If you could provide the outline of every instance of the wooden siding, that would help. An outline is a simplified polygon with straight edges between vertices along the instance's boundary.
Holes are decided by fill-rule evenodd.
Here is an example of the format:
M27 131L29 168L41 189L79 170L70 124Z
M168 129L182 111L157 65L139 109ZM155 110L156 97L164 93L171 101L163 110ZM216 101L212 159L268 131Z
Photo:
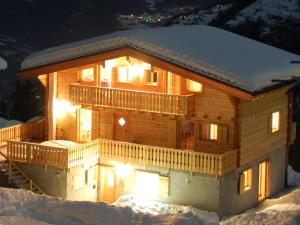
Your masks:
M244 164L256 159L273 151L281 147L285 147L287 138L288 95L286 94L287 88L282 88L258 96L250 102L245 102L241 103L240 108L240 118L241 140L240 156L241 164ZM271 113L276 111L280 111L280 128L278 132L272 133L270 131L269 122Z
M68 113L56 119L56 139L64 139L74 141L78 141L77 128L77 113L79 112L74 112L72 113ZM57 99L69 100L69 83L73 83L78 81L78 70L76 69L68 69L70 70L66 70L57 72Z

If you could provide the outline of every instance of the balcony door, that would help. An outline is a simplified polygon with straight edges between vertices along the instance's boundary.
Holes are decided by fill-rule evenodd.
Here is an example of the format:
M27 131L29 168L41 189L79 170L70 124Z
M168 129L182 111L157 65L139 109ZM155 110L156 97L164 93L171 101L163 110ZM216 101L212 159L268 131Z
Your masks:
M129 125L129 116L124 113L115 113L114 116L114 140L126 142L128 141Z
M91 141L92 137L92 110L83 108L79 110L79 142L87 142Z
M182 121L181 134L181 149L195 150L195 123L193 122L188 121L184 121L183 123Z
M268 196L269 186L269 174L270 176L269 169L269 161L264 161L259 164L259 176L258 193L258 199L259 201L263 200Z

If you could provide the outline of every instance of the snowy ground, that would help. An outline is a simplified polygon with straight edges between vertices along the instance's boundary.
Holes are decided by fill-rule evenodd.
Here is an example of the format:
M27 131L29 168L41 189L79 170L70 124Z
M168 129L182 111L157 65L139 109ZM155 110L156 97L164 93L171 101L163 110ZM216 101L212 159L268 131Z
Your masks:
M4 59L0 57L0 70L5 70L7 67L7 63Z
M233 224L244 225L248 224L255 225L267 224L282 225L295 225L300 224L300 186L295 188L285 190L276 197L265 201L257 207L239 215L224 219L219 224L219 219L215 213L202 211L193 207L164 204L153 202L139 202L132 197L128 196L121 197L114 205L108 205L103 203L70 201L66 201L56 198L38 195L32 193L24 190L19 190L0 188L0 225L104 225L214 225L218 224L225 225L229 225ZM299 184L300 180L300 174L293 171L289 168L289 184Z
M231 25L236 25L247 20L254 21L260 18L269 24L275 24L273 23L283 22L287 18L293 18L300 19L300 15L299 0L258 0L252 4L248 7L241 11L234 19L231 20L226 24Z

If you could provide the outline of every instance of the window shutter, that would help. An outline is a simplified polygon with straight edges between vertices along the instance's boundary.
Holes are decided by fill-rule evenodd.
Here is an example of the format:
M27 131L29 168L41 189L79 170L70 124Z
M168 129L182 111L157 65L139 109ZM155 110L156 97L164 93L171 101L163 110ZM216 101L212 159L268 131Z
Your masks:
M168 122L168 147L173 148L177 148L177 120L173 120L171 118Z
M220 143L227 144L228 142L228 127L226 126L218 126L218 142Z
M94 140L100 138L100 113L99 111L93 110L92 113L92 140Z
M210 134L209 130L210 124L206 123L201 123L200 126L199 133L200 139L209 139L209 134Z
M113 82L117 82L119 80L118 75L118 67L113 67L112 70L112 80Z
M239 194L243 194L245 189L245 185L244 187L245 181L245 177L244 173L241 173L239 177L239 191L238 189Z

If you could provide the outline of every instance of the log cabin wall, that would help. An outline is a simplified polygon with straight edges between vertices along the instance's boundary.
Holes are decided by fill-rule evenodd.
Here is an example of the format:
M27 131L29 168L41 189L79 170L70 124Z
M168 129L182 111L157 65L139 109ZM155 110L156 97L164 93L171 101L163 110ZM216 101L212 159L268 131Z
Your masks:
M56 121L56 139L64 139L73 141L77 141L78 140L77 135L77 112L70 112L61 117L58 117ZM78 82L78 78L77 69L67 69L69 70L65 70L57 72L57 99L59 99L68 100L69 96L69 84Z
M161 75L158 81L157 91L172 94L196 94L195 103L195 116L187 118L174 116L168 116L155 113L142 113L118 110L117 112L112 109L102 109L98 107L94 108L92 116L92 139L98 138L122 140L136 143L152 145L164 147L182 148L181 137L182 124L186 122L193 122L195 130L195 143L193 149L197 151L217 153L221 153L235 149L234 142L236 112L236 98L211 88L204 86L201 93L189 92L186 87L186 79L179 76L173 73L157 69L155 66L154 70L158 71ZM68 116L57 120L57 139L66 139L74 141L78 141L78 112L72 113ZM78 82L80 77L79 74L81 67L58 72L57 81L57 99L68 99L69 85ZM225 132L225 141L212 141L200 139L200 126L204 123L213 123L219 125ZM122 114L125 119L127 124L125 125L126 129L118 129L118 120ZM129 89L145 90L143 86L133 86ZM101 70L97 69L96 79L101 79L99 74ZM116 88L119 87L117 83L112 82L112 86ZM100 64L94 66L99 69ZM156 91L150 89L146 91ZM92 87L96 84L91 83Z
M275 150L281 148L285 148L287 137L288 97L286 93L287 89L285 88L275 90L265 93L258 96L250 102L243 102L240 106L240 118L241 138L240 159L241 165L250 162ZM279 111L279 130L273 134L271 131L270 125L271 121L271 113Z

